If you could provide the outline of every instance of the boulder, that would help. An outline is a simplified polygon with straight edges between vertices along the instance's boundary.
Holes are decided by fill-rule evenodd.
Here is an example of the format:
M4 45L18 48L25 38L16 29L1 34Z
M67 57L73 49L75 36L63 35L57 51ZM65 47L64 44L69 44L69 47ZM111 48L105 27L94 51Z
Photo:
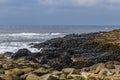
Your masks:
M75 74L69 74L68 76L67 74L67 79L79 80L81 77L81 75Z
M15 67L11 64L3 64L2 67L7 70L9 69L13 69Z
M26 78L26 80L43 80L41 79L40 78L40 77L34 74L29 74Z
M0 54L0 59L4 59L5 58L3 54Z
M53 72L52 70L52 75L61 75L62 73L62 71L60 71L54 70Z
M88 76L92 74L88 72L81 72L81 76L85 78L86 79L88 79Z
M8 75L9 75L13 74L12 70L5 70L5 74Z
M72 74L75 69L73 68L64 68L66 69L62 69L62 72L66 74Z
M95 71L95 73L99 73L102 69L105 69L105 67L103 63L102 63L98 65Z
M41 75L40 80L59 80L58 77L54 76L51 75L51 74L47 74L42 76Z
M26 80L26 79L29 74L25 74L21 76L20 77L21 80Z
M6 80L19 80L21 79L17 76L13 74L9 75L1 75L1 79L2 78Z
M18 76L24 75L24 71L20 69L16 68L12 70L12 73Z
M15 53L11 56L13 57L11 58L16 59L23 57L31 56L31 52L29 50L25 49L21 49L19 50Z
M109 69L115 69L114 62L107 62L106 64L105 62L105 67Z
M67 80L67 75L65 74L61 74L60 76L60 80Z
M9 69L13 69L14 68L14 64L6 63L8 64L3 64L2 67L7 70Z
M114 74L115 73L113 73L109 70L105 68L104 68L97 74L101 75L110 76Z
M38 69L37 68L34 72L33 70L33 73L39 76L41 76L50 72L50 69L46 69L42 67Z
M24 73L29 73L33 71L34 69L30 67L25 68L21 69Z

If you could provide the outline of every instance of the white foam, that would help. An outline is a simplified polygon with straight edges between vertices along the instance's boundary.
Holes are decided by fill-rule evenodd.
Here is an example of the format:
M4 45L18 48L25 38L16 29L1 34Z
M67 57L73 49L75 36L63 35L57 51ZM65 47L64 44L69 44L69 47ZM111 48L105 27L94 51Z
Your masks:
M25 39L25 38L28 39L41 39L39 38L43 39L47 39L61 36L64 34L61 33L13 33L9 34L0 34L0 37L3 37L1 38L0 39L6 39L11 38L15 40L22 38Z
M10 36L29 36L40 35L39 33L16 33L18 34L14 33L12 34L7 34Z
M45 36L52 35L61 35L61 33L12 33L10 34L0 34L0 36L44 36L47 35Z
M2 33L0 35L0 53L4 53L10 51L11 52L15 52L19 49L24 48L26 48L32 52L36 52L41 51L34 48L29 48L31 47L27 44L34 43L38 43L43 41L49 39L57 37L60 37L65 36L61 33L4 33L6 34Z
M61 33L51 33L51 35L61 35Z
M19 49L25 48L31 51L32 52L37 52L41 51L35 48L29 48L31 47L27 45L30 43L22 42L12 42L10 43L1 43L0 46L0 53L11 52L15 52Z

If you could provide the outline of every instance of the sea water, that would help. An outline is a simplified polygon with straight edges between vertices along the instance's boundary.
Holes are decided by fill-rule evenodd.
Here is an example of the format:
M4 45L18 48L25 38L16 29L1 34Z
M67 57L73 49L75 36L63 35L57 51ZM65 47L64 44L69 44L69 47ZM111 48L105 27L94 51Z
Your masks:
M103 31L107 31L120 28L120 26L74 26L70 25L72 26L0 26L0 53L11 52L15 52L19 49L26 48L30 50L31 52L35 52L40 51L34 48L30 48L30 43L38 43L43 42L52 38L62 37L69 34L75 33L79 34L84 33L94 32Z

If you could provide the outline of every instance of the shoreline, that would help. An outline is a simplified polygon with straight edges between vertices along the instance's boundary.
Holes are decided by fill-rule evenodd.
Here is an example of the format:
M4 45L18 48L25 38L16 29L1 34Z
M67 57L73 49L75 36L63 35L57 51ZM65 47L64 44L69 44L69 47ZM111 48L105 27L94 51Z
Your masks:
M53 68L46 64L42 64L27 60L23 58L20 58L16 60L14 59L9 59L5 58L1 53L0 56L0 80L67 80L65 79L70 80L119 80L120 78L120 62L116 61L109 61L105 63L98 63L88 67L84 67L80 69L73 68L69 67L64 68L60 70L53 69Z
M41 49L41 52L37 52L33 53L27 49L20 49L16 52L15 53L9 52L3 53L5 54L0 54L0 60L1 64L0 77L3 80L10 80L6 78L9 76L12 80L61 80L67 80L65 79L72 80L115 80L119 80L120 78L120 29L116 29L116 30L105 32L99 32L83 34L73 34L67 35L63 37L58 38L54 38L41 43L38 43L34 44L33 42L33 48Z

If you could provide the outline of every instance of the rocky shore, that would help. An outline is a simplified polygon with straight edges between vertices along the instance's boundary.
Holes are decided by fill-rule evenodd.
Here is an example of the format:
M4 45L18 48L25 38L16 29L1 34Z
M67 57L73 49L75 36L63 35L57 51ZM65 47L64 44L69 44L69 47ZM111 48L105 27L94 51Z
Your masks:
M67 35L61 38L57 38L51 39L41 43L30 43L31 47L35 48L40 49L40 52L33 53L26 49L21 49L14 53L10 52L6 52L6 53L0 55L0 80L120 80L120 31L119 29L107 32L100 32L84 34L73 34Z
M46 64L42 64L36 63L35 62L26 60L22 58L20 59L15 60L11 59L7 59L3 56L5 55L0 55L0 80L120 80L120 62L116 61L111 61L104 63L99 63L89 67L85 67L80 69L70 68L64 68L60 70L56 70L51 67L50 66Z

